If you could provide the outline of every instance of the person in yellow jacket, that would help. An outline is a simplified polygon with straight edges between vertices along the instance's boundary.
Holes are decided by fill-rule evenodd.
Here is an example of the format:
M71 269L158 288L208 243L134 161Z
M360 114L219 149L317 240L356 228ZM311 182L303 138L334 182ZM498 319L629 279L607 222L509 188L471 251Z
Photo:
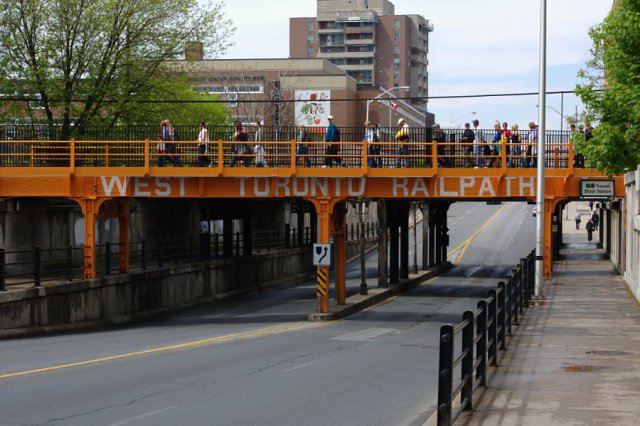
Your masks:
M395 140L397 143L397 154L396 167L400 168L403 167L410 167L411 163L408 157L409 151L408 143L410 139L409 131L409 127L404 118L400 118L397 123L400 128L395 135Z

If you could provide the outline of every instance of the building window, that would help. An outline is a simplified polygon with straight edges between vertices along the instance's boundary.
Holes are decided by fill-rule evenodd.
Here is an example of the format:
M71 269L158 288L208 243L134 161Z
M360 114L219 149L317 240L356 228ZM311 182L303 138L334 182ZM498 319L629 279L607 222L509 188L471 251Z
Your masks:
M313 22L308 22L307 25L307 30L308 32L312 32L314 30L314 26Z
M393 38L395 42L398 42L400 39L400 33L398 32L394 32L394 34Z
M396 30L400 28L400 21L396 19L395 21L394 19L394 29L396 29Z
M314 36L312 35L307 35L307 40L309 44L313 44L314 40Z
M394 57L393 62L394 67L399 67L400 65L400 60L399 58L395 58Z
M312 47L308 47L307 50L307 56L313 56L313 49Z
M399 54L400 52L399 46L395 45L393 47L393 53L395 54Z
M396 71L394 71L393 76L393 80L399 80L400 78L400 72Z

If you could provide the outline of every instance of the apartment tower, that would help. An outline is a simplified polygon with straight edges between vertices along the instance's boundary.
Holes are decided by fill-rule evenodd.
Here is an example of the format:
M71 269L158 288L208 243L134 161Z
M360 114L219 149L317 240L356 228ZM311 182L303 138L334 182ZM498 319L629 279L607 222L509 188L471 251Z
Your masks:
M433 30L432 24L420 15L395 15L395 6L387 0L317 0L317 17L290 18L290 58L324 58L343 69L357 81L359 90L375 89L377 91L406 86L410 87L409 91L397 91L396 95L400 97L419 98L410 101L411 105L421 111L427 111L428 82L427 61L429 32Z

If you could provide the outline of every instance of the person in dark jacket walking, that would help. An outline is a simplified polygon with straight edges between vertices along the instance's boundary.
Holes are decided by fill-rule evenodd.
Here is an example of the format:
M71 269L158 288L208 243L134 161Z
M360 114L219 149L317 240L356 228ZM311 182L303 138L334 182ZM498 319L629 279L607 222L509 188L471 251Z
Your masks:
M589 220L586 225L586 226L588 241L592 241L593 236L594 226L591 220Z

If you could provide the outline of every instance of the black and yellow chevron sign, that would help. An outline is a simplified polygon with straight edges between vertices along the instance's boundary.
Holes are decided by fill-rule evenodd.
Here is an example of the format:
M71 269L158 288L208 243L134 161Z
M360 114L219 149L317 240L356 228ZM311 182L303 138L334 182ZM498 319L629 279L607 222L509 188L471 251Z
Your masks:
M327 271L323 268L317 268L317 295L320 297L326 297L327 295L328 279L328 275Z

